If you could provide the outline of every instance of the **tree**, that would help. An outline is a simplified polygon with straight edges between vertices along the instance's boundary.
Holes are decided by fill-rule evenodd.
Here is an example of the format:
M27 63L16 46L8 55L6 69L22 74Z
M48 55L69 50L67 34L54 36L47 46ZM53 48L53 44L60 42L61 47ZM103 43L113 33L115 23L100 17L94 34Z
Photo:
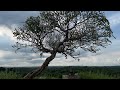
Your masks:
M28 47L26 46L32 47L32 50L36 52L38 51L41 54L39 55L43 55L43 53L49 53L51 54L39 68L27 74L24 78L28 79L32 79L33 78L39 74L43 73L42 72L55 57L57 53L59 53L63 54L67 58L68 54L69 55L74 58L76 57L74 56L79 56L79 54L77 55L72 54L77 51L75 50L79 48L80 48L86 51L89 51L95 53L99 50L99 47L105 47L111 43L110 39L108 38L113 37L113 33L110 27L110 23L109 22L105 16L104 12L98 11L41 11L39 15L36 17L31 16L26 20L24 25L23 26L18 28L13 31L14 37L16 37L18 40L19 41L21 40L29 42L29 44L25 44L18 42L16 42L16 44L14 46L17 50L22 48L23 47Z

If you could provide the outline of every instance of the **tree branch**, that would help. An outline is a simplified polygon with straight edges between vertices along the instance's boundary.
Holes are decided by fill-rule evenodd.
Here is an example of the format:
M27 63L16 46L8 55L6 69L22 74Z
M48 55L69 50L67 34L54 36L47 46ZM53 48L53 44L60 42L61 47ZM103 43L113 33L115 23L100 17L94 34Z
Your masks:
M69 29L69 31L75 28L78 24L83 23L87 20L90 19L90 16L88 17L82 21L81 21L77 23L77 19L73 27L70 28L64 31L68 31Z

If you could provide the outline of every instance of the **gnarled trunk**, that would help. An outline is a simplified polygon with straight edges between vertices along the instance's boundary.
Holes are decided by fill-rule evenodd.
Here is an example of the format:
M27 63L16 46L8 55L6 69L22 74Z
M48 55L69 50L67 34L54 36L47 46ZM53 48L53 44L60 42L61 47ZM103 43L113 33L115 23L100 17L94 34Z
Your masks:
M25 79L32 79L39 74L41 74L43 70L47 67L50 62L51 61L55 58L56 54L56 52L52 53L50 57L48 57L42 65L42 66L35 70L27 74L24 78Z

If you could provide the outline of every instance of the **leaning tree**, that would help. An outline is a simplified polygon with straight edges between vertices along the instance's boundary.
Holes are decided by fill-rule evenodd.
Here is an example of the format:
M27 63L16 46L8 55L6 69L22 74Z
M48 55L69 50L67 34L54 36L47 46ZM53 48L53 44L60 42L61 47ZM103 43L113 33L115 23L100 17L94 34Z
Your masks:
M56 56L57 53L62 53L66 58L68 55L74 58L75 53L74 55L73 53L80 48L86 51L89 51L95 53L99 50L100 47L105 47L111 43L110 39L109 38L113 36L113 32L111 31L110 24L105 15L104 12L100 11L41 11L39 15L35 17L31 16L26 20L23 26L18 28L13 31L14 37L16 37L18 41L14 46L16 49L17 50L22 48L23 47L32 47L31 49L36 52L36 51L40 53L40 55L43 55L43 53L50 53L50 56L46 58L46 59L42 65L38 68L27 74L24 78L29 79L31 79L38 75L42 73L42 72ZM28 44L19 42L20 40L25 41L30 43Z

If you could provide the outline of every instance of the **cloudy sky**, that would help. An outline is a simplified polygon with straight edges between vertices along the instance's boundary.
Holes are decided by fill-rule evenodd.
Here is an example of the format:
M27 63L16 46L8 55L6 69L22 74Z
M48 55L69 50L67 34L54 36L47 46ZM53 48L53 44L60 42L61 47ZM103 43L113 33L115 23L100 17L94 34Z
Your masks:
M6 66L6 67L10 66L11 67L30 66L39 66L44 62L45 58L49 56L49 54L44 54L44 57L40 58L39 55L39 54L32 53L26 50L26 49L19 51L16 54L14 48L12 48L12 44L13 46L16 40L13 36L12 31L15 28L23 24L23 23L26 19L26 18L30 16L34 16L38 15L39 12L35 11L0 11L0 67ZM73 65L82 66L111 66L120 65L120 35L119 31L120 27L120 11L105 11L106 16L110 22L111 26L112 29L116 38L116 39L111 38L112 44L106 48L101 48L101 50L95 54L88 52L86 52L82 51L80 59L80 61L75 60L69 56L68 59L64 59L66 58L60 54L57 55L55 59L51 62L49 66L69 66Z

